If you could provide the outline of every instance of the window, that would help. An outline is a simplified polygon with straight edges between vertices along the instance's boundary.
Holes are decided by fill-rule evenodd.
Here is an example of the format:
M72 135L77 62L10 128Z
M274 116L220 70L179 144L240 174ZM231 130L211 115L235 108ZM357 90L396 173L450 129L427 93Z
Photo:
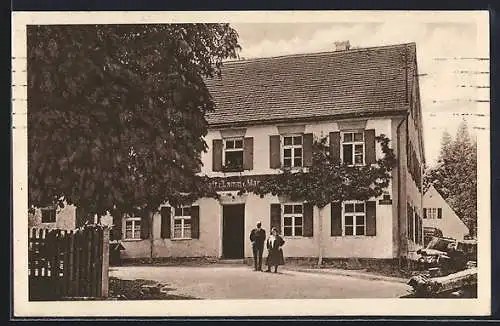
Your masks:
M290 136L283 136L283 166L286 168L298 167L302 167L303 161L303 156L302 135L292 135Z
M303 204L284 204L283 207L284 214L283 215L283 232L284 236L303 236Z
M141 218L139 217L127 217L125 220L125 239L128 240L137 239L141 239Z
M224 139L224 171L243 171L243 139L239 138L235 139Z
M179 207L175 208L174 212L173 235L173 239L189 239L192 237L191 232L191 206L186 206L184 207Z
M352 165L364 165L364 134L361 130L361 132L342 132L342 160L345 164Z
M344 208L343 213L344 229L344 235L348 236L357 235L366 235L366 217L365 202L346 202L343 204Z
M41 209L41 217L42 223L52 223L56 222L56 209L54 208L45 208Z
M424 212L424 218L431 219L440 219L441 217L441 208L426 208Z

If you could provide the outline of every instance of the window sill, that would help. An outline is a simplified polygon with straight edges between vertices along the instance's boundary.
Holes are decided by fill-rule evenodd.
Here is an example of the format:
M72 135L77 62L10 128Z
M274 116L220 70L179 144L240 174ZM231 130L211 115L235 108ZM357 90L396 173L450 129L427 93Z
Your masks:
M171 241L184 241L191 240L194 238L170 238Z
M307 238L311 238L313 237L299 236L283 236L284 239L302 239Z
M124 239L121 241L126 242L135 242L145 240L147 239L134 238L130 238L132 239Z
M242 167L238 167L236 168L222 168L222 170L221 171L225 173L235 173L244 172L244 168Z

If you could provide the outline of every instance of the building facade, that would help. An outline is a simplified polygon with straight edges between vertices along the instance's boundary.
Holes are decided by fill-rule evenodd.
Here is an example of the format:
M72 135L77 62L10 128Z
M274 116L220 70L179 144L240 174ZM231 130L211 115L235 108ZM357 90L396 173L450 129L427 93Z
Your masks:
M422 176L424 163L421 113L415 43L351 50L348 45L331 52L246 60L225 63L221 78L205 81L217 107L206 116L210 126L205 140L209 148L202 156L203 165L199 174L212 177L221 199L202 198L187 207L170 207L167 203L161 206L151 219L139 214L128 214L114 219L114 227L123 244L122 258L205 257L240 259L252 257L249 233L260 220L268 235L271 227L278 227L285 240L284 253L288 257L360 258L389 259L411 257L423 242ZM388 137L399 164L392 170L392 179L383 196L363 202L349 200L342 203L332 203L320 209L306 202L292 202L285 198L270 195L238 194L243 184L259 182L262 176L281 173L283 168L303 170L312 164L312 145L314 140L326 137L332 153L349 165L375 164L383 155L380 145L374 138L382 134Z
M469 235L469 230L465 223L464 223L449 205L435 188L431 185L424 195L424 214L423 225L427 228L434 228L440 230L443 236L452 238L463 241L465 236Z

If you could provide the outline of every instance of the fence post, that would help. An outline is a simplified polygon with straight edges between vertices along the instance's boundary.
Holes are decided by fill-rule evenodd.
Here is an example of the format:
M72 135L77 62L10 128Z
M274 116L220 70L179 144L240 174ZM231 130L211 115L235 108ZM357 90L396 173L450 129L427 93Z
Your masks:
M102 240L103 241L102 248L102 262L101 269L102 267L101 278L101 297L108 297L109 287L109 251L110 233L110 229L106 226L103 231L103 235Z

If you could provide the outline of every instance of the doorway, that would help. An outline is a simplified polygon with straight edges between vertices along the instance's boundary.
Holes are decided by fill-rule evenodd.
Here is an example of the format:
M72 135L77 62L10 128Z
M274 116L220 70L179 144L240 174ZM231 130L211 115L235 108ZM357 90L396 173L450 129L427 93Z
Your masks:
M223 221L222 244L222 257L226 259L240 259L244 258L244 216L245 204L232 204L230 205L223 205Z

